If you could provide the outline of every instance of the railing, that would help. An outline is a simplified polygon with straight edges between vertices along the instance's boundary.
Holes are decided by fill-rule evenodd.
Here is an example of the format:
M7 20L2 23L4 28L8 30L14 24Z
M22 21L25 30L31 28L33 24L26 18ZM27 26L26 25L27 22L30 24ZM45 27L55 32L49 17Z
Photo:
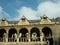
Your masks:
M19 37L19 42L28 42L28 38L24 37L20 38Z
M9 39L6 38L0 38L0 45L47 45L47 42L45 41L40 41L40 38L39 37L35 39L32 38L31 37L29 42L29 38L23 37L24 38L19 38L15 39L17 38L7 38ZM8 40L6 43L6 39ZM17 39L19 40L17 42ZM2 42L3 42L3 43L2 44Z
M17 39L13 38L8 38L8 42L17 42Z
M29 37L31 38L29 39L34 42L40 41L40 37L36 38Z
M3 42L3 38L0 38L0 42Z
M10 42L18 42L16 41L21 42L30 42L28 41L35 42L40 42L41 40L40 37L36 38L34 38L30 37L30 39L26 37L22 37L20 38L9 38L7 39L9 43ZM6 42L6 38L0 38L0 42ZM44 39L42 41L46 41Z
M6 39L4 38L0 38L0 42L6 42Z

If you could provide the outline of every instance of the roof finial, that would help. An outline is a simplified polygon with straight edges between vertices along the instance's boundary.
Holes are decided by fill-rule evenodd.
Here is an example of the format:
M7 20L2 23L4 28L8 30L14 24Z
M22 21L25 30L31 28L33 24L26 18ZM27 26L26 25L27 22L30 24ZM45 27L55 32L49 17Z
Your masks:
M47 17L45 13L42 18L45 19L47 19Z
M3 21L5 21L5 17L3 15L2 20Z
M27 18L23 15L21 19L24 20Z

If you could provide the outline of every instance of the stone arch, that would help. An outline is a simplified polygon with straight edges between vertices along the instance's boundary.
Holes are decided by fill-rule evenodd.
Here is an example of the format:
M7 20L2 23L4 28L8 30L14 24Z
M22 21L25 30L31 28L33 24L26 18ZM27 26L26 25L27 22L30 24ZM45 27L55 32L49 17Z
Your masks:
M4 29L0 29L0 38L3 38L4 33L6 33L6 30Z
M27 37L27 35L26 35L28 32L29 31L25 28L21 28L19 31L19 33L23 34L20 36L23 37Z
M44 36L46 40L48 43L46 44L50 45L53 45L53 41L52 32L51 28L47 27L44 27L42 30L42 31L44 34Z
M44 27L42 30L42 31L44 34L44 36L49 36L49 33L52 37L52 30L48 27Z
M5 40L6 36L6 30L4 29L0 29L0 42L7 41Z
M16 33L17 35L17 30L15 28L11 28L8 33L8 37L11 38L12 38L12 35Z
M32 28L30 32L30 36L31 38L36 37L37 37L38 42L40 39L40 32L38 28L37 27L33 27L35 28ZM31 41L33 40L32 38ZM36 40L36 39L35 38L35 40Z
M28 30L25 28L21 28L19 31L19 41L23 41L24 42L28 41Z

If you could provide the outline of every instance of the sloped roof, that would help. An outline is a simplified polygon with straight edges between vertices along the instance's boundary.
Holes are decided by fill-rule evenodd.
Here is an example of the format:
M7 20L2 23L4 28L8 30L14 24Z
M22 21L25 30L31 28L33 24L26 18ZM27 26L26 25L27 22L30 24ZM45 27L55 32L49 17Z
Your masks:
M39 23L41 21L39 20L29 20L30 23Z
M39 23L41 21L39 20L29 20L28 19L29 23ZM20 21L6 21L10 24L16 24Z
M28 19L29 23L40 23L41 19L36 19L38 20L29 20ZM60 17L58 17L54 19L49 19L53 22L60 22ZM7 24L16 24L20 21L9 21L5 20L9 23ZM45 15L44 17L46 17ZM0 19L0 21L1 21L1 20Z
M30 24L31 23L40 23L41 20L39 19L37 20L28 20ZM20 21L6 21L10 24L16 24ZM51 19L49 19L53 22L55 22L55 20Z
M6 21L10 24L16 24L20 21Z

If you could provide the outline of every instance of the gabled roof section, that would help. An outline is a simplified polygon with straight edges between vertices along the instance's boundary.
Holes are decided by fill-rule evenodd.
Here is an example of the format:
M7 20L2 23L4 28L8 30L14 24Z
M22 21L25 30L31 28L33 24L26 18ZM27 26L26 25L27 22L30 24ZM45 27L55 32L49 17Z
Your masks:
M6 17L2 17L2 20L0 22L0 26L7 26L8 24L7 20L4 18Z
M40 24L54 24L54 22L53 22L44 14L41 18Z
M19 22L18 21L18 25L29 25L29 22L25 16L23 15Z

